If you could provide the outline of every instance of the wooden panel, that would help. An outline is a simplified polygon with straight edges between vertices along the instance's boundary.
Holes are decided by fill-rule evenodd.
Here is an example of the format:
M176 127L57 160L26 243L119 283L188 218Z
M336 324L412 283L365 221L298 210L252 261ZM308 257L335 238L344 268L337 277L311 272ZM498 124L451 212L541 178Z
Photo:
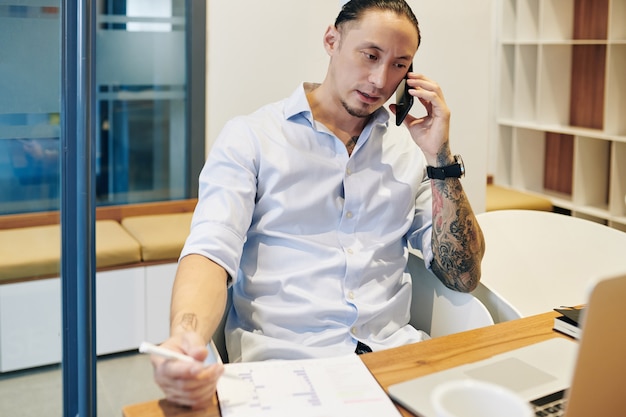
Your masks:
M606 45L573 45L571 93L570 114L570 125L598 129L603 129L605 76L606 58ZM573 39L590 39L603 40L607 39L609 0L575 0Z
M572 57L571 97L570 108L570 125L598 129L603 129L606 55L606 45L574 45Z
M96 210L96 216L97 220L112 219L112 220L121 221L121 219L128 217L142 215L180 213L193 211L197 203L197 199L189 199L187 200L161 201L158 202L98 207Z
M407 380L468 363L486 359L492 356L555 337L568 338L551 329L555 318L558 314L550 312L515 320L509 321L473 330L435 338L419 343L366 354L361 356L362 360L383 387L387 389L390 385L402 382Z
M573 163L574 140L572 135L561 134L549 132L546 132L545 141L544 184L545 189L569 195L572 193Z
M42 226L46 225L59 224L60 220L60 216L58 211L49 211L51 212L28 213L22 214L0 215L0 230L25 227Z
M574 31L573 35L574 39L607 39L608 27L608 22L609 0L576 0L574 11Z
M188 199L184 200L179 200L109 206L96 207L96 220L115 220L119 222L123 218L132 216L158 214L180 213L193 211L197 203L197 199ZM6 229L59 224L60 218L58 210L48 212L30 213L0 216L0 230Z
M217 397L214 397L213 404L206 409L194 410L187 407L179 406L165 399L157 400L141 403L125 406L122 410L123 417L220 417L219 407L217 404Z

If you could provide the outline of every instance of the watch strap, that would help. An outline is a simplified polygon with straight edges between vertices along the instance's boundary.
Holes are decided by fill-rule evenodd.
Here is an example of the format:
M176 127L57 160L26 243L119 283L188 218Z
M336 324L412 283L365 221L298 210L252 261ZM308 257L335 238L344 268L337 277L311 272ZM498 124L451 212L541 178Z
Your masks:
M464 174L464 168L461 160L459 156L455 156L456 163L451 165L440 167L427 166L427 174L429 178L434 179L438 179L442 180L446 178L461 178Z

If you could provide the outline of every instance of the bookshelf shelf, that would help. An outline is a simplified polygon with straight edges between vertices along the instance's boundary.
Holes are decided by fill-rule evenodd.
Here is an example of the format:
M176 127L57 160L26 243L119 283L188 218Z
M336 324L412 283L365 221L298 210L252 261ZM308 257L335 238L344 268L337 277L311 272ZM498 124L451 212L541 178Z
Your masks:
M548 197L554 205L578 217L582 217L626 231L626 71L626 0L501 0L497 3L499 20L497 104L497 147L494 177L495 183Z

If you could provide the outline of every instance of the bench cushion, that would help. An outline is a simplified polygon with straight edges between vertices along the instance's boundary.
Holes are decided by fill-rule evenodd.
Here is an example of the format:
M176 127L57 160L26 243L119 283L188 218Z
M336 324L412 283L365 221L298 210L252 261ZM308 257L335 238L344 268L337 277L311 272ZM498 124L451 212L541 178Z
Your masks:
M0 230L0 280L5 280L55 274L59 275L60 265L60 225L50 225L15 229Z
M486 211L490 211L514 209L520 209L546 211L553 211L553 204L549 199L524 192L491 184L486 188Z
M178 259L179 256L189 232L193 213L190 212L186 213L178 213L154 215L134 216L122 219L122 226L141 244L143 261L150 261Z
M0 281L43 276L58 276L60 272L61 233L60 225L51 225L0 230ZM118 223L112 220L96 221L96 267L107 267L140 262L140 250L139 243L132 238Z
M141 250L140 245L116 220L100 220L96 222L96 265L98 268L137 263L141 261Z

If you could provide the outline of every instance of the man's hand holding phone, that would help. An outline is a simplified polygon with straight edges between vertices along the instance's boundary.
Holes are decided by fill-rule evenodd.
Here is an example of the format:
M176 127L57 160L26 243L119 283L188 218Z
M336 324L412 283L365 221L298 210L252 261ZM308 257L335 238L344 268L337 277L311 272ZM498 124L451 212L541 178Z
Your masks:
M424 153L429 165L438 166L451 162L451 155L449 147L449 133L450 111L446 103L440 87L437 83L421 74L412 73L412 65L404 80L400 83L397 93L397 102L395 106L396 122L397 126L404 122L408 128L414 140ZM408 114L416 97L426 110L426 115L417 118Z

